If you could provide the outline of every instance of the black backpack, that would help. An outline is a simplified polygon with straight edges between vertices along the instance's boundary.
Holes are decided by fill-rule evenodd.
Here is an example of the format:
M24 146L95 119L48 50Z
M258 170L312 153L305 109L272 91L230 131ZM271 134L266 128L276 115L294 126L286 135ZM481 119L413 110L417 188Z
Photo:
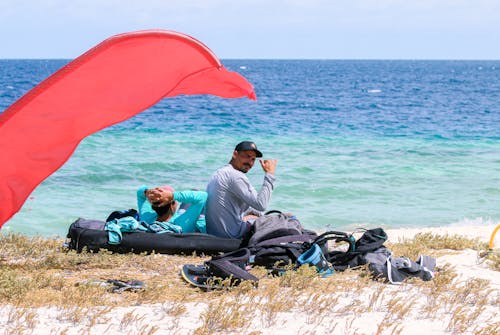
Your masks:
M248 242L247 247L251 253L250 263L268 268L272 268L277 265L286 265L290 263L295 263L297 259L303 252L309 248L317 236L315 232L305 230L298 219L293 214L286 214L276 210L272 210L256 219L253 225L253 233Z
M109 215L106 219L106 222L109 222L115 220L113 219L118 219L130 216L139 221L139 215L137 210L135 209L129 209L125 210L120 210L114 211L111 213Z
M337 231L328 231L318 236L315 232L304 230L302 234L296 235L283 236L267 240L262 241L256 244L248 246L251 254L250 262L255 265L263 266L273 270L279 269L290 264L297 265L297 259L315 244L319 246L324 254L328 255L328 241L331 240L338 242L343 241L349 243L349 249L354 249L354 238L350 235L346 233Z
M250 262L255 265L263 266L269 269L286 266L290 263L295 264L299 256L304 252L310 248L317 236L315 233L305 233L298 235L292 235L282 236L259 242L248 246L251 255Z
M349 248L345 251L335 250L325 253L327 261L331 263L335 270L339 270L342 271L349 267L353 267L365 264L361 258L366 254L374 251L382 247L387 240L387 233L381 228L367 229L360 238L354 242L354 238L351 234L348 237L351 241Z

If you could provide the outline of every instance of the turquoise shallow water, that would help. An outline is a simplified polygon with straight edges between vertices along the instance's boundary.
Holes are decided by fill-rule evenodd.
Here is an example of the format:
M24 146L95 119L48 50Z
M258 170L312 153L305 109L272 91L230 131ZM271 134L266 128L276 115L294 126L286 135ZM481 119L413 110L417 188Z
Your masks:
M278 159L277 182L270 207L295 213L309 229L331 228L348 230L358 227L419 227L466 223L471 224L500 223L500 94L499 61L300 61L228 60L223 62L226 66L243 74L256 86L258 102L241 99L229 100L206 96L182 97L164 100L152 108L127 121L90 136L82 142L70 160L36 189L18 213L1 230L46 235L64 235L69 224L79 217L104 219L111 210L135 207L135 188L142 184L170 184L177 188L204 188L212 172L228 161L235 144L244 139L253 139L267 157ZM35 61L11 60L0 62L0 109L4 109L37 83L66 62L61 60ZM262 181L262 170L257 164L248 175L257 187Z

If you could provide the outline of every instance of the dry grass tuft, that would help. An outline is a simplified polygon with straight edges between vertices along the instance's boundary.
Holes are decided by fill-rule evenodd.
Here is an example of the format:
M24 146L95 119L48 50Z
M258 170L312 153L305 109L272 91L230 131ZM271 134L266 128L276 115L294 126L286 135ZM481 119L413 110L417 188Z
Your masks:
M215 333L232 331L240 329L248 325L252 317L252 310L248 305L225 299L220 299L209 304L205 312L201 316L203 323L203 325L195 330L194 334L198 335L213 334Z
M500 271L500 252L497 248L496 250L481 250L478 254L478 261L481 262L486 262L487 265L492 269L496 271Z
M477 239L468 239L462 236L456 235L437 235L430 233L419 233L412 239L405 239L397 243L388 243L389 250L392 250L395 255L403 255L412 259L417 259L421 254L430 255L435 257L439 255L439 251L448 250L462 250L467 249L480 250L484 250L488 247L487 243L481 242Z
M416 235L414 239L413 239L416 244L421 244L426 246L427 248L436 250L443 249L459 250L470 249L479 250L488 246L486 245L488 244L480 242L478 239L469 239L463 236L455 235L435 235L431 233L421 233Z
M496 322L482 327L479 326L474 329L474 335L485 335L500 334L500 322Z
M498 252L491 252L487 257L488 260L491 268L496 271L500 271L500 253Z

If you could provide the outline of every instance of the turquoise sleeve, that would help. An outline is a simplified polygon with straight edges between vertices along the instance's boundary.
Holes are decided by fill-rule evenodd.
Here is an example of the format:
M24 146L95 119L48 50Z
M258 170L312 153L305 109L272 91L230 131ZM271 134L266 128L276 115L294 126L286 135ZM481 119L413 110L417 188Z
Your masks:
M175 224L182 227L183 233L199 232L206 233L206 226L204 218L204 210L207 197L207 193L203 191L183 191L179 192L173 192L174 199L184 205L188 205L187 209L179 208L174 216L170 221Z
M150 224L154 223L158 217L156 212L153 209L150 202L147 199L144 193L148 188L146 185L142 185L137 191L137 203L139 214L140 220Z

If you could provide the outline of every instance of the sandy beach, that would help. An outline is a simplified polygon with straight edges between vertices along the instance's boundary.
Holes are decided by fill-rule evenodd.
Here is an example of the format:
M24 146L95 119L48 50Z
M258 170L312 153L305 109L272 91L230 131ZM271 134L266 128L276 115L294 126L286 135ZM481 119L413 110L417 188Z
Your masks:
M83 306L23 308L5 305L0 308L0 330L5 334L215 334L222 334L491 334L498 333L500 322L499 311L500 273L492 269L478 257L478 250L467 249L441 252L436 261L439 268L449 267L457 274L452 283L444 285L439 271L433 281L425 283L419 280L394 285L360 277L356 272L336 274L327 278L318 278L310 283L321 289L294 295L292 288L280 286L281 292L269 293L276 280L262 281L259 287L231 295L220 292L202 292L193 287L187 289L199 292L200 298L195 301L165 301L161 303L109 308L105 307L87 308ZM452 235L478 239L487 243L495 225L388 230L389 242L393 243L413 238L416 233L427 232L437 235ZM189 285L180 279L175 284L184 289ZM279 308L279 304L289 304L290 308ZM261 291L266 291L265 296L258 296ZM451 286L454 292L446 292ZM326 291L321 291L323 285Z

